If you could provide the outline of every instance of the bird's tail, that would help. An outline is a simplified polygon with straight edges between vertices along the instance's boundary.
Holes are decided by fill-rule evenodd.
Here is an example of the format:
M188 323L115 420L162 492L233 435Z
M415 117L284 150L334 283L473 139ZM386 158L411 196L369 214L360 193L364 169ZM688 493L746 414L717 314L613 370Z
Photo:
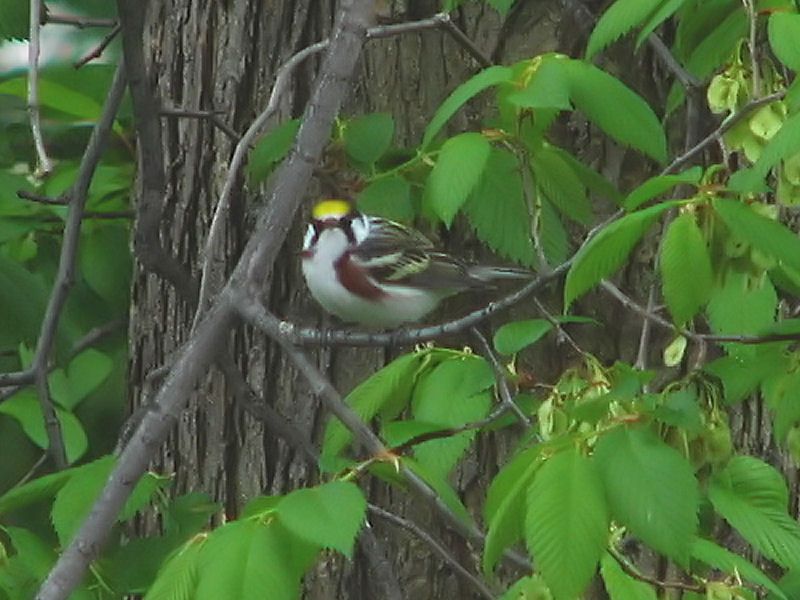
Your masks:
M468 266L468 272L470 276L481 281L487 282L496 280L513 279L529 279L534 277L535 273L529 270L521 268L478 265Z

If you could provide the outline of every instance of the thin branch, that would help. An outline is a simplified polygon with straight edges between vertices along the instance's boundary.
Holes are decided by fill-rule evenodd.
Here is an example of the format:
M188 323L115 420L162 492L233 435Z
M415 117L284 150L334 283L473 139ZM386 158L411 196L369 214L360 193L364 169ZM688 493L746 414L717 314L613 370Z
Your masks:
M572 259L569 259L550 272L535 278L523 287L511 294L487 305L460 318L434 325L412 329L400 329L385 333L351 330L321 330L309 327L303 327L287 321L282 321L269 313L257 298L241 297L237 299L237 307L242 317L261 330L268 330L276 327L294 343L306 345L385 346L390 347L418 343L432 340L448 335L464 331L529 296L566 272L572 264Z
M651 33L646 40L662 63L676 78L688 92L699 88L704 84L699 79L689 72L677 61L672 53L656 33Z
M652 321L648 318L642 320L642 326L635 365L635 369L644 370L647 368L648 353L650 348L651 330L651 325ZM656 293L655 288L655 283L650 288L648 295L647 306L645 310L648 314L652 314L654 309Z
M28 71L27 100L32 135L37 156L37 167L35 173L38 177L49 174L53 169L53 165L47 154L43 138L40 116L39 93L39 68L40 46L40 33L42 10L42 0L30 0L30 23L28 53Z
M93 49L80 59L73 64L74 69L79 69L91 61L101 57L103 53L108 46L119 33L121 29L121 25L117 22L113 27Z
M688 150L673 160L660 174L663 175L674 173L707 147L712 144L725 133L748 116L754 111L761 107L783 98L786 93L786 89L778 92L753 100L741 107L737 112L730 115L713 131Z
M153 92L144 57L143 36L146 5L138 1L118 0L118 13L121 26L123 53L127 67L137 141L140 190L137 205L137 217L133 237L134 252L144 269L159 276L173 285L178 296L191 305L196 301L196 285L186 267L171 253L165 249L160 236L166 185L159 106Z
M497 597L480 578L474 575L458 562L448 549L440 543L431 535L421 527L412 521L385 510L380 507L370 503L368 507L369 513L404 529L408 531L428 545L433 552L437 555L459 575L471 584L478 593L485 598L493 599Z
M490 363L494 371L499 397L502 405L506 406L508 410L512 411L521 423L527 428L531 428L531 422L527 415L520 409L514 401L510 390L508 378L508 371L500 362L497 356L486 338L477 327L473 326L471 330L481 346L484 355Z
M541 301L534 295L533 301L539 311L544 317L553 327L556 330L559 341L566 341L579 355L584 356L587 354L577 343L567 331L563 327L562 323L550 313Z
M62 434L61 425L50 393L48 381L48 368L40 368L35 371L35 382L41 410L43 415L45 430L47 434L48 442L48 451L52 458L57 470L64 470L68 465L65 442Z
M501 404L488 415L480 420L467 423L461 426L439 429L415 435L398 446L393 447L388 450L392 454L403 454L407 452L417 445L429 441L439 439L449 438L468 431L476 431L492 425L498 421L511 410L509 404Z
M84 154L75 180L67 195L70 199L62 244L58 270L42 323L30 372L36 385L48 435L49 449L58 468L66 466L64 446L59 422L47 387L47 374L49 370L49 360L63 308L74 279L74 271L80 236L80 229L89 187L97 165L103 152L124 92L125 78L124 68L121 64L117 70L102 114L93 131Z
M748 17L749 31L748 45L750 50L751 70L752 92L753 99L761 96L761 81L758 61L757 42L757 12L753 0L741 0Z
M653 323L676 334L698 343L737 343L749 345L756 345L769 343L782 342L800 341L800 332L777 333L758 335L741 335L707 334L698 333L685 329L680 329L663 317L641 305L619 289L616 285L608 281L602 281L601 286L623 305Z
M56 198L51 197L29 192L26 190L17 190L16 194L18 198L27 200L46 205L52 205L63 206L68 205L69 199L63 196Z
M277 110L279 101L288 86L290 76L293 70L307 58L328 48L329 40L324 40L302 50L294 55L278 69L272 91L266 107L253 122L236 145L228 170L228 175L213 215L203 252L203 265L201 270L199 296L192 327L194 329L205 311L211 296L210 284L211 272L214 262L214 251L221 237L224 224L227 220L231 197L239 176L239 171L244 164L251 145L256 139L264 126Z
M111 19L95 18L76 15L54 14L48 11L47 13L42 15L42 25L47 24L70 25L80 29L98 27L100 28L113 27L117 24L117 20Z
M693 592L700 594L704 594L706 590L705 586L698 584L692 584L675 581L662 581L642 573L618 550L613 547L609 547L609 552L625 572L633 578L661 589L674 589Z
M35 383L35 372L31 369L19 372L0 374L0 388L4 388L0 395L0 402L4 401L26 386ZM100 341L104 337L125 324L125 321L120 319L108 323L94 328L85 335L74 344L69 354L70 359L86 349ZM49 372L56 368L54 364L50 364L48 371Z
M462 30L455 25L447 14L445 14L442 26L461 46L465 48L470 55L484 68L487 68L494 65L494 62L482 52Z
M166 117L180 117L202 119L209 121L218 128L234 142L238 142L241 138L237 132L220 118L221 111L209 110L197 110L183 109L171 107L162 107L161 112L161 116Z

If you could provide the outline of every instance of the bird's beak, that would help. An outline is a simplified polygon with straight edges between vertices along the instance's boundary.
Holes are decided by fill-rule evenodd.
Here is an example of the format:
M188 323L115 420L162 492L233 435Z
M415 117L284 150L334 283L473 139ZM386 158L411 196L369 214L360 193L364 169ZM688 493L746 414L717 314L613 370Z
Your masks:
M310 258L313 257L314 253L313 249L308 248L310 249L304 249L299 252L300 257L304 259Z

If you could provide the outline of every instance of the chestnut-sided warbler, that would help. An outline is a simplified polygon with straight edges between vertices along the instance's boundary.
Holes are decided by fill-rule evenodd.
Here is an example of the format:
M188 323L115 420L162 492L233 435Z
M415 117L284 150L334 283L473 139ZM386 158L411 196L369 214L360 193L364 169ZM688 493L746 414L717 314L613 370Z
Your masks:
M353 322L372 327L390 328L420 319L433 310L445 298L465 290L490 288L492 280L531 277L530 272L519 269L469 264L455 257L435 250L430 240L416 230L391 220L359 213L344 200L325 200L315 206L305 235L302 253L302 270L311 293L324 309L347 322Z

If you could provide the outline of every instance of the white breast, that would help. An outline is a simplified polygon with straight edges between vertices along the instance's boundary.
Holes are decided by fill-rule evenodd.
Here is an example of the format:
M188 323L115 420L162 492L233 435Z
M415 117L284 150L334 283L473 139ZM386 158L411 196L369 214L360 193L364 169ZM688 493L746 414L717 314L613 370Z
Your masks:
M388 328L396 327L404 323L417 321L436 307L438 300L435 296L404 286L375 284L386 292L385 296L377 300L367 300L355 295L344 287L338 280L336 274L335 263L347 250L349 244L345 233L338 229L327 229L320 234L312 256L303 258L302 270L311 294L324 309L345 321L359 323L366 326Z

